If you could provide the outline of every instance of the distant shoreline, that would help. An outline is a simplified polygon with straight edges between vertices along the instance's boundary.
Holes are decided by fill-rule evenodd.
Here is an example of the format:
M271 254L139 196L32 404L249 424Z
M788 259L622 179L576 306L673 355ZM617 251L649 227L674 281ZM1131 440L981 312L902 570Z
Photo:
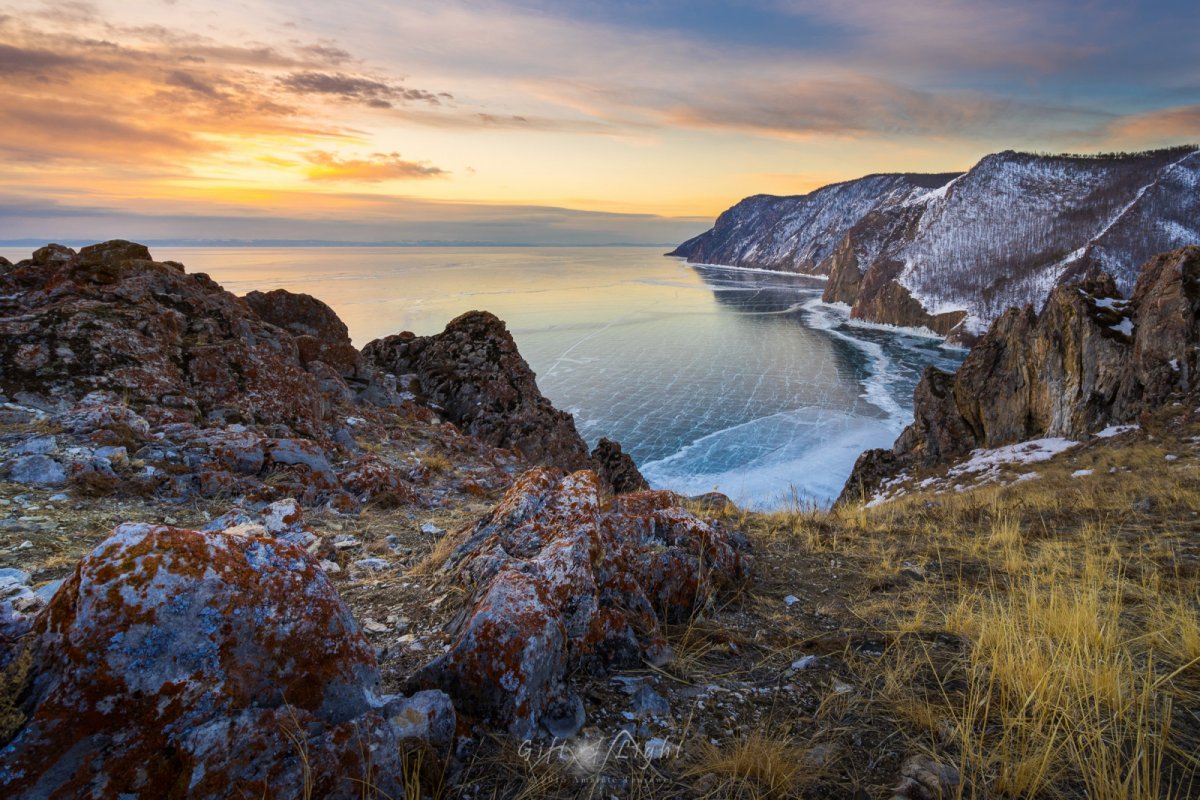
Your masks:
M349 247L389 248L450 247L511 248L617 248L626 247L649 248L674 248L674 243L649 243L627 242L601 243L535 243L519 242L395 241L367 242L315 240L215 240L161 239L142 241L149 247L268 248L326 248ZM33 239L0 240L0 247L7 248L34 247L39 248L52 241L71 247L79 247L94 244L97 240L76 238L58 239L41 237Z

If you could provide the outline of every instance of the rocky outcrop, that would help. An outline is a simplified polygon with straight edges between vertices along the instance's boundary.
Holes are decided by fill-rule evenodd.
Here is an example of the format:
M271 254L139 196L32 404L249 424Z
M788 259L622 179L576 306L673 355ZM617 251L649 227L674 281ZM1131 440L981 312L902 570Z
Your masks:
M113 393L152 422L210 422L280 424L308 436L319 436L332 411L330 399L304 369L294 337L262 321L247 305L202 274L186 274L180 264L154 261L144 246L120 240L83 248L79 253L57 245L48 245L0 277L0 389L11 396L38 395L47 403L71 403L98 389Z
M560 737L572 736L584 723L584 707L569 685L568 674L579 670L602 672L609 668L664 663L672 657L661 624L686 622L724 593L734 591L748 576L753 565L745 538L713 522L701 520L679 507L680 498L670 493L642 491L603 504L599 478L588 470L567 475L550 468L525 473L494 510L468 531L444 567L471 589L471 595L449 651L421 669L414 678L413 688L441 688L453 697L459 713L500 726L519 739L545 733Z
M470 311L452 320L441 334L422 337L407 332L371 342L362 350L365 358L381 370L398 376L415 374L422 398L433 404L465 432L488 443L517 450L532 463L556 466L568 470L589 467L589 454L570 414L555 409L538 389L533 371L522 357L504 323L489 312Z
M650 489L649 484L641 474L631 456L623 451L620 444L602 437L590 454L593 468L604 484L611 488L614 494L622 494Z
M0 787L7 798L150 796L208 798L276 796L280 791L313 797L361 797L363 781L396 798L403 795L399 742L414 731L413 718L424 717L426 736L447 724L427 718L433 708L444 718L449 705L427 695L410 700L381 696L374 652L317 563L302 549L251 525L214 533L127 523L83 560L36 620L24 654L10 661L8 680L23 683L22 722L0 752ZM287 529L290 510L264 520Z
M187 274L179 263L154 261L145 246L117 239L80 250L50 244L0 275L0 401L15 400L14 415L34 414L65 431L64 441L44 453L0 452L0 476L30 486L68 486L87 496L126 490L178 500L223 496L268 503L286 496L351 512L374 500L405 504L424 502L415 485L430 478L419 457L432 439L447 450L487 449L475 455L489 467L458 488L487 495L509 480L493 468L515 460L497 447L513 448L530 461L580 469L592 463L569 414L558 411L543 397L503 323L486 313L465 314L440 337L392 337L394 348L378 343L374 362L354 349L346 326L328 306L311 296L278 290L237 298L202 274ZM437 427L403 450L406 457L364 459L359 437L413 439L414 421L419 429ZM624 481L637 472L631 463L612 462ZM439 413L458 423L473 440L437 420ZM405 388L424 389L426 403L397 387L402 375Z
M1144 265L1131 300L1123 300L1113 279L1105 275L1053 289L1040 315L1030 306L1004 313L972 350L954 376L929 367L914 393L914 420L889 451L867 451L860 458L838 502L853 502L872 495L882 481L912 466L930 466L957 458L976 448L992 448L1040 437L1080 438L1108 425L1135 421L1139 415L1177 399L1194 396L1200 334L1200 247L1187 247L1154 257Z
M268 292L252 291L242 298L261 319L288 331L295 337L301 360L306 363L319 360L335 368L342 374L352 376L362 369L361 357L352 345L347 327L328 305L307 294L297 294L278 289Z
M1192 146L1144 153L1097 157L1033 155L1008 151L988 156L963 175L870 176L795 197L750 197L721 215L713 229L674 251L690 261L829 275L824 301L849 304L854 318L897 325L926 327L960 342L973 342L1009 308L1032 304L1039 310L1053 288L1106 272L1114 278L1118 291L1128 296L1137 277L1136 267L1157 252L1200 242L1200 197L1195 190L1200 177L1200 150Z

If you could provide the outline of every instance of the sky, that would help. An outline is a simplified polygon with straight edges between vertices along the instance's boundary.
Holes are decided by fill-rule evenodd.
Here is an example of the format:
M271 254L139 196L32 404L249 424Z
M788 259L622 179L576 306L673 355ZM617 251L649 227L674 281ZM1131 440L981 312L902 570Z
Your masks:
M337 0L87 0L59 2L0 2L0 240L134 239L416 241L578 244L678 242L704 230L727 206L752 193L794 194L873 172L964 170L988 152L1010 149L1061 152L1132 150L1200 141L1200 2L873 0L595 0Z

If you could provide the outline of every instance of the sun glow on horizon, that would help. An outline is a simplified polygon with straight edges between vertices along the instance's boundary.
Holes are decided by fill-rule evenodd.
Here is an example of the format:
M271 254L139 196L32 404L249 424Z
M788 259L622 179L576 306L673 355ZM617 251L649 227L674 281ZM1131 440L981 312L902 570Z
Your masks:
M970 5L921 0L899 14L865 0L741 4L743 31L679 7L674 19L632 7L604 14L585 4L507 0L484 8L472 3L350 2L334 8L312 1L253 0L239 9L182 0L172 3L0 1L0 238L65 237L110 226L161 233L175 224L182 236L253 232L247 220L271 218L273 231L307 232L309 220L343 221L347 237L587 242L678 240L701 230L714 216L745 195L799 193L875 171L958 171L997 149L1086 150L1138 148L1200 139L1200 97L1180 83L1177 63L1134 61L1130 49L1162 27L1115 6L1074 28L1072 3L1056 0L1035 14L997 2ZM960 42L920 22L934 16L953 28ZM1197 49L1194 41L1179 40L1177 54ZM1138 88L1122 93L1114 75Z

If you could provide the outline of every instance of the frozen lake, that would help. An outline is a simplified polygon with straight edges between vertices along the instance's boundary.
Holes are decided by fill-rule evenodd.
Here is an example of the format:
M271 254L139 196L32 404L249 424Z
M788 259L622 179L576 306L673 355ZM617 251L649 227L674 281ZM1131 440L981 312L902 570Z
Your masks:
M926 364L955 369L964 353L942 347L937 339L848 325L845 312L819 303L822 281L798 276L689 265L661 255L663 248L436 248L152 248L156 258L182 261L190 272L204 271L235 293L280 288L311 294L329 303L347 324L357 345L404 329L424 334L439 332L450 319L470 309L487 309L506 321L546 396L575 415L580 432L591 446L603 435L621 442L654 486L695 494L717 489L743 505L764 508L833 500L862 450L889 445L910 419L912 391ZM14 261L28 254L3 252Z

